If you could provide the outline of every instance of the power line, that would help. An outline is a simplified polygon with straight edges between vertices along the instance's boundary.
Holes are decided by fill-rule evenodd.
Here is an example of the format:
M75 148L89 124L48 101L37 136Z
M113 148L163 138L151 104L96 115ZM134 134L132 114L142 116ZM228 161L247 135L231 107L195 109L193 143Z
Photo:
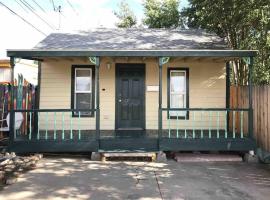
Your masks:
M35 11L35 7L34 9L26 0L21 0L19 1L24 2L24 6L25 5L30 8L31 8L31 10Z
M40 4L35 1L36 0L31 0L35 3L33 4L36 4L45 14L46 12L43 8L43 7L39 5Z
M11 13L15 15L21 19L26 23L39 32L45 36L48 36L46 34L39 29L29 22L24 18L11 9L3 3L0 1L0 4L10 11Z
M55 30L55 27L51 25L39 15L37 14L32 6L28 6L29 4L24 0L20 0L24 5L26 7L36 16L45 23L53 30Z
M18 5L27 13L28 13L28 9L27 11L23 6L24 5L20 5L22 4L20 3L16 0L15 0Z
M54 5L54 0L51 0L51 4L53 5L53 10L56 11L55 4Z
M69 0L66 0L67 2L70 6L76 15L78 15L78 12L77 14L76 10Z

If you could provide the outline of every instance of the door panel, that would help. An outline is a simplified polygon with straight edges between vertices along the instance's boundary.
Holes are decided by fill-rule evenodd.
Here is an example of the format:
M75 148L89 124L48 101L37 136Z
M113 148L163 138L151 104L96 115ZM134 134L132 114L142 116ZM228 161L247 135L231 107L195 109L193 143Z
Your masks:
M116 67L116 129L141 129L141 130L145 129L145 70L145 66L141 64L117 64Z

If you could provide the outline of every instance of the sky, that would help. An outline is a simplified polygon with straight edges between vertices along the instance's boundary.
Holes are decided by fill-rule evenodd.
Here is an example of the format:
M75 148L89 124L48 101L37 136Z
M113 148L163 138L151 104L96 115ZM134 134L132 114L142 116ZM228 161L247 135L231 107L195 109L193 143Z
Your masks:
M103 27L114 28L117 21L117 19L113 13L113 11L117 10L119 4L122 0L0 0L0 24L1 28L0 33L0 58L6 58L6 49L30 49L52 32L69 32L79 30L87 30L98 27ZM139 23L143 17L143 13L144 13L142 5L143 0L126 0L134 12ZM180 4L180 9L187 6L188 4L187 0L182 0ZM59 14L59 6L61 6L61 14ZM31 25L27 24L23 19L30 23ZM10 9L18 15L16 15L9 10Z

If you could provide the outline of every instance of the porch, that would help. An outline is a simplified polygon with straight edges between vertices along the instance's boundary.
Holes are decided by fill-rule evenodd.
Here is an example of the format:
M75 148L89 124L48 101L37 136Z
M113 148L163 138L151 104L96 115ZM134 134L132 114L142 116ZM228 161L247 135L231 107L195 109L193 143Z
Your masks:
M30 52L22 51L8 51L11 58L11 65L14 69L14 58L18 57L35 59L39 60L40 72L43 60L49 57L53 57L58 56L62 58L66 58L70 56L87 57L95 66L95 107L92 109L56 109L38 108L31 110L15 109L11 108L11 116L10 121L11 127L10 136L10 150L17 152L91 152L114 151L245 151L254 150L256 146L253 136L253 128L252 124L253 118L251 98L247 108L231 108L229 100L229 75L231 66L229 61L236 58L249 57L249 86L251 86L251 75L254 52L250 51L216 51L169 51L165 53L146 51L138 52L121 52L117 51L111 52L96 52L82 51L78 52L48 51L34 51ZM111 129L105 128L100 124L106 121L106 118L101 119L100 92L100 58L105 55L108 56L128 56L132 57L157 56L157 53L159 57L156 66L158 70L158 108L155 110L156 114L157 128L145 127L141 129L135 128ZM172 108L164 103L163 97L167 95L163 91L163 67L169 60L169 58L207 58L222 59L226 58L226 98L224 102L225 107L200 107ZM20 134L20 131L15 129L16 113L22 113L27 125L27 130L26 134ZM82 116L84 112L89 112L93 117L90 119ZM252 95L252 87L249 87L249 94ZM39 88L41 74L39 72ZM73 118L75 112L77 117ZM170 113L175 113L172 117ZM89 123L85 124L89 119Z

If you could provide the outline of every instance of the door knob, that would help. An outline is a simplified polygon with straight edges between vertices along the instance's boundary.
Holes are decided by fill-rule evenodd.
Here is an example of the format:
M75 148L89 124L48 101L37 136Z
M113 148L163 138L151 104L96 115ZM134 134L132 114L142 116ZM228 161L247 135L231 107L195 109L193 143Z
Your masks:
M120 99L117 101L121 103L123 101Z

